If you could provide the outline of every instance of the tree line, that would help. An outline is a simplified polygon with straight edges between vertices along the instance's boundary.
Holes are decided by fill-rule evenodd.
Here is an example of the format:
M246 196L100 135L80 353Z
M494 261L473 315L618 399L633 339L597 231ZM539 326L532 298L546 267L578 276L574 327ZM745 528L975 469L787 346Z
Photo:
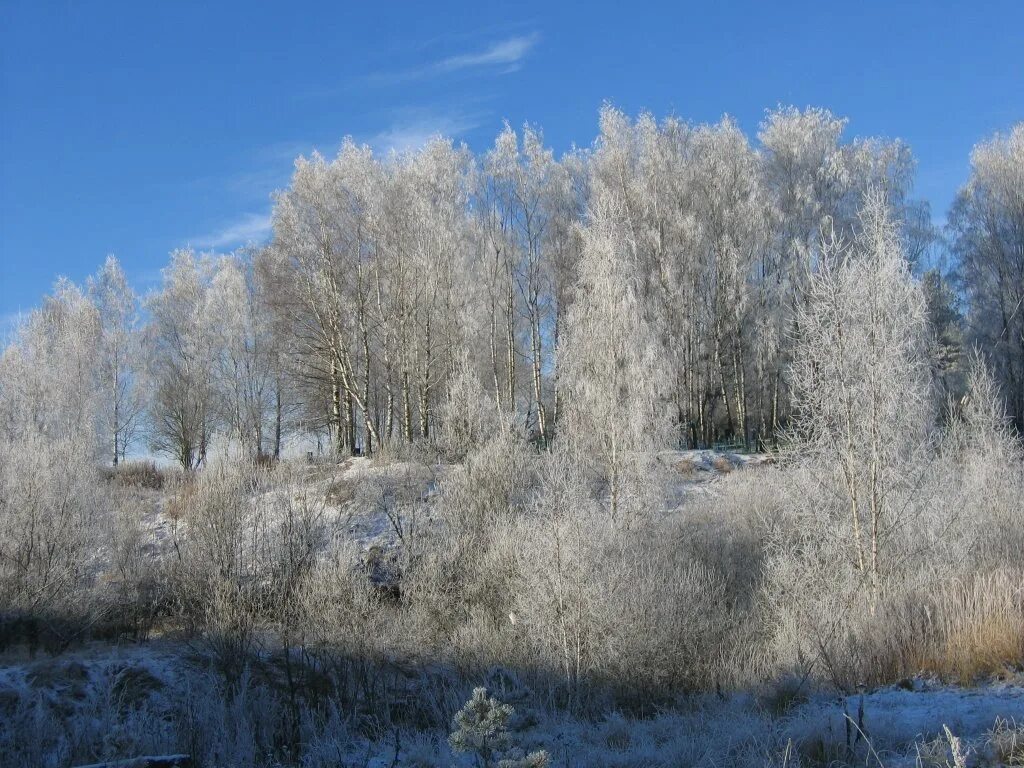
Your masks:
M865 200L880 205L922 288L931 331L927 353L942 397L959 399L964 390L963 357L974 347L986 358L1018 431L1024 423L1024 124L979 144L944 231L934 228L927 204L911 198L914 158L903 142L843 138L846 121L823 109L769 111L752 142L730 118L704 126L644 114L634 119L606 105L594 144L556 158L538 129L505 127L482 156L440 137L414 152L381 156L347 139L335 158L298 158L289 186L274 197L272 239L225 256L176 250L157 289L139 299L113 257L82 288L64 280L22 324L4 354L0 390L25 392L0 424L11 439L27 423L46 431L88 430L114 465L141 441L190 469L204 464L214 438L227 438L254 457L279 456L289 432L317 436L325 450L366 453L473 429L473 409L483 408L539 446L549 445L569 418L580 440L608 455L654 445L705 446L725 442L750 448L772 446L803 417L794 410L794 381L803 375L794 352L808 340L807 316L819 274L838 250L864 236ZM937 252L953 257L946 269L935 267Z

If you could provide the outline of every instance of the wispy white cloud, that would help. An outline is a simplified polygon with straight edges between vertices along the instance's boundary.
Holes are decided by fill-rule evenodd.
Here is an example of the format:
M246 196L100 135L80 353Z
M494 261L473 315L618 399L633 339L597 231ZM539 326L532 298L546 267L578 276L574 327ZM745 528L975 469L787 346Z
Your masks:
M200 248L218 249L265 242L272 231L272 221L270 213L248 213L240 218L226 224L221 228L209 234L192 239L192 244Z
M539 33L533 33L528 35L512 37L492 44L487 48L481 51L452 56L438 62L432 67L435 73L448 73L470 68L518 66L535 45L539 42Z
M493 42L484 48L449 56L422 66L395 72L387 72L370 75L366 81L377 84L392 84L469 71L490 71L502 74L515 71L521 67L524 60L540 40L540 35L537 31L527 34L517 35Z
M308 156L325 142L314 143L310 140L293 140L278 142L254 148L241 158L233 172L225 175L209 175L194 179L191 183L205 195L211 195L231 202L236 210L249 212L225 218L217 229L198 236L182 238L182 242L200 249L213 250L228 250L240 246L265 243L272 232L271 214L267 209L275 191L287 187L297 156ZM140 278L140 284L149 287L160 281L159 272Z
M393 152L402 153L416 150L422 147L432 138L441 136L454 139L482 124L484 116L477 114L461 114L457 113L439 114L427 112L412 112L399 116L385 129L369 137L366 141L376 153L387 154Z
M265 146L252 153L251 169L239 171L227 177L206 177L195 182L204 186L216 188L234 201L241 210L250 209L247 213L225 220L220 227L199 236L187 238L185 242L198 249L224 251L247 245L265 243L272 235L272 217L270 212L253 212L265 207L273 191L286 187L296 158L301 155L308 156L316 149L331 155L331 142L306 140L282 142ZM472 111L463 104L461 108L411 107L390 110L381 115L383 127L376 132L367 131L356 136L357 140L368 145L378 154L403 153L419 149L435 136L457 138L483 124L488 117L485 111ZM508 59L514 52L491 53L493 59ZM158 277L148 276L144 283L151 285L158 281ZM464 66L457 63L446 66Z

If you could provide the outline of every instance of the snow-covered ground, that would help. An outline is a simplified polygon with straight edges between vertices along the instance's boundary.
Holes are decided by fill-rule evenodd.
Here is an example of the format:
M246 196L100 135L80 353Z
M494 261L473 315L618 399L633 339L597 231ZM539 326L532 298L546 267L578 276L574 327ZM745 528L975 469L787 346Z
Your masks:
M949 747L945 729L964 743L964 751L971 751L980 759L992 748L992 733L1001 721L1013 728L1024 728L1024 677L1017 676L970 689L942 685L937 681L917 677L906 684L839 698L816 697L794 711L784 729L787 736L804 745L818 742L832 753L839 752L850 741L863 749L865 744L880 756L887 768L915 765L919 753L937 750L941 753ZM1021 735L1022 748L1017 757L1024 760L1024 734Z
M1024 676L1015 676L968 690L916 678L906 684L844 697L819 692L783 713L777 713L765 698L754 694L706 695L682 699L654 717L636 718L613 712L595 722L536 708L528 695L516 702L525 724L513 734L515 742L525 750L546 749L555 765L587 766L766 765L771 757L791 751L793 766L811 759L896 768L919 765L954 765L946 728L959 741L970 765L1020 765L1024 755ZM100 728L120 732L132 724L168 723L171 710L196 708L196 699L210 696L210 680L193 648L169 640L121 646L90 644L55 658L28 659L11 654L0 658L0 707L12 725L15 713L35 709L31 720L47 740L62 733L72 741ZM358 764L373 766L442 766L471 764L450 753L442 734L409 730L400 737L398 760L391 735L374 741L355 731L326 734ZM137 736L121 733L121 743L164 753L179 752L182 746L169 726L164 730ZM132 713L127 726L105 709Z
M433 503L439 484L452 467L444 465L426 466L412 462L386 462L375 458L351 457L338 462L294 463L293 490L326 500L323 517L327 538L365 553L389 553L402 544L396 522L406 529L435 525L439 517ZM742 454L709 450L662 451L658 458L669 476L670 508L676 507L692 494L713 494L716 480L735 471L760 466L770 460L766 454ZM175 517L174 489L159 491L136 489L132 504L138 516L144 556L156 559L171 556L175 550L175 541L187 536L188 519ZM112 553L102 545L96 552L91 565L94 572L101 573L112 563ZM268 493L281 494L288 490L278 487ZM398 521L388 516L388 511L399 513Z

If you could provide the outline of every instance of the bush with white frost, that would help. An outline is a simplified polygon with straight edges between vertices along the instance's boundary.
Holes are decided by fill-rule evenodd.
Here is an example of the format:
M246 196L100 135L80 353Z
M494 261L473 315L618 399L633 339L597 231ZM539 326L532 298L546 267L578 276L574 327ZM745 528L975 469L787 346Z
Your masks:
M488 695L487 688L477 687L464 707L455 715L453 722L454 728L449 737L449 743L456 752L467 752L473 754L483 768L544 768L549 764L546 752L538 751L527 754L513 746L513 736L509 730L509 721L515 711L512 707Z

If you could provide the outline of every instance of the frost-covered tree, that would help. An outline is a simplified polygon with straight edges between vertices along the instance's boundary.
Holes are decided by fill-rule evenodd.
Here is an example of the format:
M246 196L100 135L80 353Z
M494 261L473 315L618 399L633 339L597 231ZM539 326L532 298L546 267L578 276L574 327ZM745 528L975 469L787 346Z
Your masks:
M216 408L214 375L215 347L211 329L212 314L208 302L209 285L213 266L210 258L198 256L189 249L173 253L170 265L164 270L162 287L147 299L148 322L144 332L148 348L147 385L150 390L149 437L152 448L175 458L184 469L193 469L205 462L216 423Z
M863 139L845 144L842 139L847 120L822 109L782 107L768 113L758 132L760 161L769 244L758 261L758 321L765 330L759 364L764 370L760 381L763 417L769 432L776 433L788 421L793 393L788 371L800 336L799 315L807 299L810 281L821 257L821 243L834 236L849 243L859 225L858 214L864 193L870 188L883 189L902 238L908 230L907 219L919 220L920 205L907 199L913 164L908 148L902 143Z
M585 461L592 464L607 487L609 510L613 520L625 512L633 514L656 451L670 443L671 416L667 404L668 378L655 331L646 315L641 292L642 278L627 237L617 224L615 201L598 196L589 222L583 233L579 294L568 315L559 354L560 379L565 405L560 438Z
M365 268L367 239L365 183L367 173L374 167L368 149L346 142L334 162L317 155L298 159L290 187L279 195L274 212L275 236L271 251L278 262L279 286L287 291L287 297L278 297L277 307L289 314L294 338L301 346L296 351L302 376L317 392L326 394L325 414L337 451L355 450L358 414L371 441L375 426L365 392L369 372L366 350L368 339L367 312L370 286Z
M267 439L279 407L277 362L269 314L265 310L261 287L257 280L250 261L237 256L220 258L215 266L205 303L206 314L202 320L209 333L212 353L213 376L221 422L229 426L232 436L239 441L250 456L259 457L266 453ZM274 442L274 451L278 451L278 437Z
M113 466L117 466L124 457L139 428L145 405L139 378L142 362L137 299L117 259L110 255L97 274L88 280L88 294L98 313L100 340L100 373L105 393L102 414Z
M792 371L797 401L796 448L821 470L823 481L841 489L821 511L822 516L833 515L847 537L848 556L873 602L887 586L896 559L886 547L907 522L901 517L908 496L914 493L921 476L920 462L935 417L930 389L926 305L923 292L911 274L884 194L874 190L866 195L857 233L849 246L834 238L823 245L820 268L810 278L807 303L799 315L801 334Z
M513 735L509 729L510 720L514 714L513 707L489 696L486 688L481 687L474 689L471 697L453 719L454 730L448 738L453 751L473 754L483 768L545 768L549 763L547 754L543 751L537 751L529 754L509 755L513 746Z
M616 218L614 225L625 239L639 279L635 287L639 306L669 365L682 422L690 422L688 409L695 384L695 339L699 336L696 306L691 182L693 177L691 127L670 119L659 125L650 114L642 114L635 122L607 104L601 111L599 137L590 160L590 197L600 197ZM585 278L581 273L577 289L581 297Z
M31 313L17 331L14 343L5 351L6 364L3 405L0 417L0 432L15 445L23 435L35 433L51 439L71 438L92 453L98 449L103 387L101 380L101 338L100 317L96 307L79 287L62 277L56 284L53 294L45 298L41 307Z
M921 278L921 285L924 292L930 329L933 338L932 357L933 376L937 389L937 395L941 402L958 398L964 389L963 344L963 319L959 306L959 298L950 279L939 269L933 268L924 272Z
M393 438L429 438L437 407L460 347L470 337L463 330L469 271L467 263L467 216L470 158L466 150L438 137L416 152L379 158L347 139L334 161L317 156L299 160L290 187L279 196L275 207L275 241L261 260L276 289L269 306L292 337L292 367L304 381L311 411L324 413L338 449L369 450Z
M458 352L467 342L461 322L465 292L464 284L467 232L465 227L470 156L467 151L446 140L435 139L405 161L402 171L411 192L411 206L408 212L409 254L413 268L412 350L406 350L407 366L415 372L415 384L420 437L429 438L436 400L453 370ZM403 408L409 411L408 396L403 383ZM406 426L407 438L411 433L411 426Z
M67 599L85 583L88 553L98 532L95 522L101 493L94 479L94 464L107 440L101 406L109 394L102 377L100 317L95 306L77 286L62 278L40 308L31 313L0 358L0 602L16 616L22 612L36 620L59 609L72 609Z
M515 133L507 126L496 138L494 147L483 158L475 197L478 225L486 256L481 270L489 313L489 347L495 402L499 412L515 413L517 408L518 361L521 356L515 282L519 256L516 240L515 222L518 206L516 185L518 160L518 141Z
M695 208L698 218L698 267L701 301L706 319L704 324L711 349L711 378L719 391L725 412L727 433L738 437L745 446L750 444L754 421L750 415L752 404L748 384L749 375L764 375L763 364L753 368L749 363L761 348L759 337L762 332L756 312L752 276L757 261L767 249L761 192L757 179L756 158L743 134L731 120L726 119L720 125L699 130L694 137L694 152L696 157ZM762 431L768 426L762 412Z
M560 318L559 299L564 297L565 271L570 270L575 252L575 240L571 231L572 219L575 214L572 176L569 166L557 163L551 150L544 146L542 134L528 125L524 126L521 140L507 123L485 160L482 176L484 183L480 196L483 224L496 260L489 274L492 280L500 279L504 287L505 302L501 308L505 322L506 399L515 391L514 372L518 346L524 348L529 371L530 395L526 418L527 428L545 445L551 431L546 381L553 357L553 343L557 338L557 326ZM499 290L496 285L489 288L492 310L491 325L496 333ZM517 344L520 320L524 321L523 343ZM497 363L496 344L492 336L492 368Z
M1016 125L1009 134L996 136L976 146L971 156L971 177L954 202L949 219L950 232L965 298L968 342L977 344L983 353L1007 399L1009 413L1018 430L1024 430L1024 123Z

